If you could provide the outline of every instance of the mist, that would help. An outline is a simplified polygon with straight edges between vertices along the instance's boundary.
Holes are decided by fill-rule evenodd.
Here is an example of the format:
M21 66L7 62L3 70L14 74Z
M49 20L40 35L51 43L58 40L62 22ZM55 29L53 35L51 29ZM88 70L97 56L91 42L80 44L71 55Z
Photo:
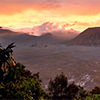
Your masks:
M72 29L66 30L64 26L63 27L58 24L53 23L49 22L46 22L40 25L35 26L32 28L27 28L17 29L17 31L22 32L30 34L28 35L40 36L47 33L50 33L55 36L59 38L70 39L71 39L77 36L80 32Z
M72 39L78 35L79 35L80 32L73 29L67 29L67 31L65 27L67 26L63 27L65 26L60 26L59 24L55 23L51 22L53 23L49 22L46 22L40 25L34 26L33 28L25 27L27 28L15 29L15 30L10 28L4 27L1 29L5 29L13 31L14 32L13 36L16 32L16 35L18 33L19 34L23 34L23 33L35 36L40 36L47 33L51 33L53 36L63 39L69 39L67 40ZM7 34L12 35L11 33L13 32L10 32ZM6 33L5 35L7 35Z

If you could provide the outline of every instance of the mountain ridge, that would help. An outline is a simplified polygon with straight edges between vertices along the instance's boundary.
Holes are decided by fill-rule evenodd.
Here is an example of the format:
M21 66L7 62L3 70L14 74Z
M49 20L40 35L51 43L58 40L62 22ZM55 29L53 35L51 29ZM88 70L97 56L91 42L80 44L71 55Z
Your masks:
M29 35L28 33L21 33L10 31L11 30L0 29L1 30L0 33L0 41L1 45L5 45L5 44L9 43L9 44L13 42L19 47L20 46L28 46L26 47L30 46L34 47L32 46L42 46L50 44L57 44L61 42L62 41L64 40L62 39L60 39L55 36L54 35L50 33L46 33L40 36Z

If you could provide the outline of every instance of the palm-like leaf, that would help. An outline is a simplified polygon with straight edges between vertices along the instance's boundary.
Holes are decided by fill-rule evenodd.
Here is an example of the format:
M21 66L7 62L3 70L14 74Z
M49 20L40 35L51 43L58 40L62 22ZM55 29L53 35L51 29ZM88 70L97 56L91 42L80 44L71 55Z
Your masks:
M15 48L14 43L10 43L12 44L8 45L6 49L0 49L0 63L2 64L6 62L7 62L8 59L10 59L10 54L12 54L13 50L12 49L14 46ZM0 67L2 67L1 65Z
M7 53L12 53L13 52L12 48L15 47L14 43L11 43L10 46L9 44L5 50L5 53L9 54Z
M14 42L12 43L11 44L7 46L6 50L10 49L14 47L15 47Z
M16 46L12 45L15 43L10 43L12 44L8 45L6 49L4 49L0 48L0 81L1 83L4 73L2 69L2 65L4 64L4 66L3 66L5 70L5 62L6 62L10 59L11 59L10 55L11 55L13 51L12 48ZM0 45L0 47L1 47L1 46Z

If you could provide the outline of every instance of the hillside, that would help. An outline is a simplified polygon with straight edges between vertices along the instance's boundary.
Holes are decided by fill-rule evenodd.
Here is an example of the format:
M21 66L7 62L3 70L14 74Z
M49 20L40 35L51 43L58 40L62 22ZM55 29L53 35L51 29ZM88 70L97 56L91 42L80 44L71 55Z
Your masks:
M95 27L93 28L89 28L84 31L78 35L78 36L71 40L66 42L67 45L84 45L89 46L96 45L100 45L100 27Z

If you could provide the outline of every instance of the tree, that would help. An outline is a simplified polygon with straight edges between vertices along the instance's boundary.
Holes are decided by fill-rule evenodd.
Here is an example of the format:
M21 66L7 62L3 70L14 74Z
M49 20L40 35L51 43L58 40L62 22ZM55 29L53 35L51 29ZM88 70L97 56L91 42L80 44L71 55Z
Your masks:
M90 93L95 94L100 94L100 88L96 86L95 85L94 90L93 88L91 92L90 90Z
M61 74L56 76L54 80L50 79L50 81L48 87L50 94L49 92L50 96L52 96L53 99L59 99L63 96L63 92L65 88L66 88L68 84L67 80L67 76L66 78L65 76L62 72Z
M50 79L49 86L48 84L49 95L51 98L52 99L73 99L78 97L79 95L80 97L80 91L79 90L81 89L83 94L85 94L85 92L83 92L84 88L82 91L81 87L80 87L76 85L74 84L76 83L72 83L68 84L68 81L66 76L62 73L61 74L56 76L53 81L53 79Z
M72 83L68 85L64 91L65 95L65 98L69 99L73 99L76 98L77 95L79 90L79 87L73 83Z
M88 93L84 88L79 86L78 97L76 98L80 100L81 99L87 98L86 97Z

